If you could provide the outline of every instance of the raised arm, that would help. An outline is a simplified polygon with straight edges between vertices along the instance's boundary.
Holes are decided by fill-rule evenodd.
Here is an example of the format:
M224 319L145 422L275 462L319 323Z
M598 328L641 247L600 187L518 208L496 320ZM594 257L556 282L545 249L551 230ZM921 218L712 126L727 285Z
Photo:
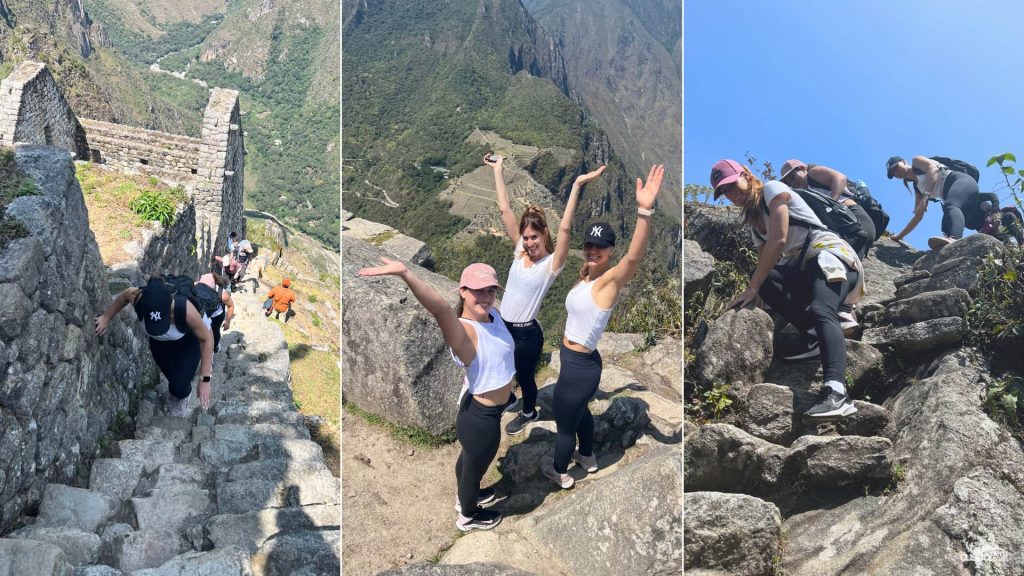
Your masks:
M201 355L199 369L200 381L197 388L197 395L203 408L209 408L211 395L211 382L203 382L203 377L212 376L213 340L212 332L203 320L202 316L190 301L186 301L186 323L199 342Z
M816 165L808 170L808 177L812 178L816 181L829 184L831 195L835 200L839 200L842 194L846 190L847 184L847 179L845 175L833 169L820 165Z
M458 318L454 310L441 295L428 284L408 270L403 263L381 257L382 266L364 268L358 271L358 276L365 277L388 275L397 276L405 282L421 305L434 317L440 328L445 342L453 351L463 364L468 366L475 357L476 351L475 346L469 337L465 328Z
M501 219L507 234L514 245L519 241L519 232L517 219L512 209L503 176L503 163L504 159L502 156L496 155L497 160L493 161L489 160L489 155L484 157L484 163L493 168L497 200L499 207Z
M599 177L607 167L603 165L597 169L588 173L579 175L572 186L565 210L559 225L556 244L552 259L552 269L557 271L561 269L565 262L567 257L570 243L571 225L579 195L583 186L587 183Z
M638 213L637 223L627 252L620 261L599 279L599 290L602 294L602 300L609 303L614 303L621 288L633 278L647 249L651 232L651 216ZM664 173L664 165L653 165L650 170L646 184L638 177L636 181L636 199L639 210L647 211L652 209L660 188ZM610 289L611 293L605 292Z
M131 287L124 290L117 295L111 304L102 315L95 318L95 334L100 337L106 333L112 320L121 310L135 299L140 291L138 287Z

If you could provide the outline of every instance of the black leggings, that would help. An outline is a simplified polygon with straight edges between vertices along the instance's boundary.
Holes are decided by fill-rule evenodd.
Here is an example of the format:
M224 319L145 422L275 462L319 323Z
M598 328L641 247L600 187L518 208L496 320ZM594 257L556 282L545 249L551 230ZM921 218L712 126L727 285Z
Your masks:
M837 314L838 308L858 281L859 273L855 270L847 269L847 280L843 282L828 282L815 259L806 262L806 269L802 270L792 266L776 266L759 290L759 294L769 306L803 333L814 327L818 336L825 381L844 382L847 362L845 340Z
M863 229L862 234L856 238L850 240L851 246L862 261L866 256L873 243L876 236L876 231L874 223L863 207L855 202L848 207L861 225Z
M553 401L554 415L557 429L554 454L554 469L561 474L566 472L578 438L580 455L593 456L594 432L594 424L592 415L587 404L597 391L603 368L601 356L597 350L587 353L583 353L572 350L562 344L560 351L561 366L559 376L555 386Z
M211 331L213 332L214 350L215 352L218 348L221 338L221 327L226 318L226 311L211 319Z
M979 190L978 184L970 175L960 172L950 172L947 176L943 186L944 193L943 210L943 217L941 223L942 232L948 237L957 238L962 238L965 224L964 211L972 209L977 205Z
M505 406L485 406L466 392L467 399L463 399L456 422L457 437L462 447L455 466L455 470L458 487L458 494L462 514L470 518L478 509L477 500L482 479L497 452L500 441L500 421Z
M535 410L535 406L538 389L535 378L536 370L543 347L543 331L538 321L534 320L526 325L504 321L515 343L514 360L517 380L522 391L522 412L532 414Z
M192 332L187 332L182 339L171 341L161 341L150 338L150 346L152 355L156 364L169 382L169 391L172 396L181 399L188 398L191 393L191 384L200 363L200 345L198 339Z

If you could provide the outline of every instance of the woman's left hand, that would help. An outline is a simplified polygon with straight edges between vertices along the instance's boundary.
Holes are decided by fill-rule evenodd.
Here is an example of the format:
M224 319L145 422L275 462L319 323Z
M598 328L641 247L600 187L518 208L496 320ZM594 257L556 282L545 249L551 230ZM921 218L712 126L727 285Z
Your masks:
M363 277L387 275L395 275L399 276L407 272L407 268L403 263L385 258L381 257L382 266L361 268L357 273L358 276Z
M197 395L204 410L208 410L210 403L211 391L212 386L210 382L204 382L200 381L197 388Z
M738 310L744 308L754 302L758 295L757 291L750 287L748 287L745 291L738 296L730 303L728 308L731 310Z
M637 178L636 200L639 207L649 209L653 207L656 198L659 192L664 173L664 165L653 165L650 170L646 184L639 178Z
M578 176L575 180L575 186L581 187L585 184L597 178L605 171L606 165L602 165L597 169L588 173L582 174Z

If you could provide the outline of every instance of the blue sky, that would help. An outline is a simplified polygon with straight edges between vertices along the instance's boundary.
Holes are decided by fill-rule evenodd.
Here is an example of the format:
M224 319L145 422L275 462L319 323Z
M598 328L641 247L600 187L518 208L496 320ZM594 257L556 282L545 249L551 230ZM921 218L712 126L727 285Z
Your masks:
M758 159L771 161L777 170L786 159L794 158L835 168L849 177L864 180L891 217L889 230L898 234L912 217L912 198L899 181L886 179L884 164L889 156L948 156L969 162L981 169L980 188L1010 198L1004 180L995 167L984 167L990 156L1013 151L1024 162L1024 42L1020 38L1020 27L1024 22L1024 2L981 2L867 0L815 2L795 1L687 0L684 4L684 182L707 185L711 164L723 157L744 161L746 151ZM927 250L927 237L940 234L941 207L931 202L925 218L907 238L910 244Z

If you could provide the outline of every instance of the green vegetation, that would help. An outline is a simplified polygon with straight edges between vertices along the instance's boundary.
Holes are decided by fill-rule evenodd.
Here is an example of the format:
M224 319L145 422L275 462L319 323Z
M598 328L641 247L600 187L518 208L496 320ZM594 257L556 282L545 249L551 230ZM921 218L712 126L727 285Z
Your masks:
M728 397L729 386L722 384L714 384L709 388L703 390L700 396L692 396L685 406L684 409L688 417L700 423L720 420L728 411L732 403L732 399Z
M983 405L985 410L993 419L1007 423L1013 428L1017 428L1021 420L1020 416L1024 411L1024 377L1008 374L994 381L987 386Z
M183 200L184 192L178 188L170 191L151 190L147 189L142 191L129 205L130 209L144 221L158 221L166 228L171 226L173 222L177 205Z
M348 402L343 402L343 409L350 414L360 417L369 423L385 430L394 438L400 441L408 443L418 447L429 448L437 448L450 444L456 440L454 427L449 431L440 435L433 435L421 429L394 424L377 415L367 412Z
M15 162L14 152L12 148L1 148L0 153L0 249L6 246L10 241L28 236L28 232L20 223L6 215L7 206L15 199L24 196L38 194L38 190L33 180L17 169Z
M160 25L159 29L164 33L155 39L133 29L124 20L118 10L103 0L92 0L86 8L93 19L102 23L114 47L133 62L147 66L163 56L198 44L210 34L223 19L223 15L212 15L205 18L198 24L185 21ZM141 6L141 12L151 26L157 26L155 19Z

